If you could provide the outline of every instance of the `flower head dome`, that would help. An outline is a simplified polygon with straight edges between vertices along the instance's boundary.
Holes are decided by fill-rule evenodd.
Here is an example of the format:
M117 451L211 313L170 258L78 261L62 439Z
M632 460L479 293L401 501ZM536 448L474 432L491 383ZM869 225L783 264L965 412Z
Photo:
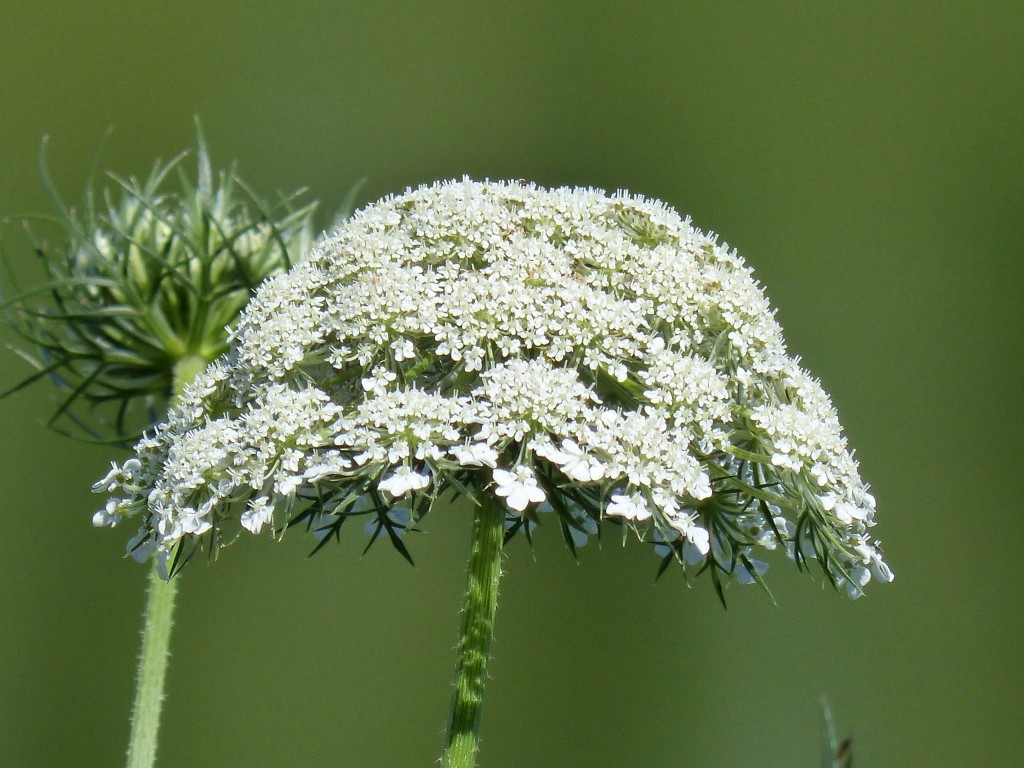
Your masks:
M201 539L215 549L233 520L254 533L304 521L321 539L338 532L347 518L362 517L372 537L386 535L405 553L400 534L446 493L503 504L510 532L533 526L543 514L555 515L571 547L610 522L635 528L665 558L696 572L709 571L718 590L730 579L763 583L760 551L781 548L800 566L815 558L832 582L857 596L870 578L893 578L868 530L874 523L874 500L859 475L826 392L787 352L769 304L740 257L657 201L600 191L463 180L435 184L369 205L317 244L305 260L261 286L230 338L230 350L204 372L162 425L137 445L137 456L114 468L96 487L112 495L94 522L113 525L130 516L143 525L130 547L138 554L160 553L173 571Z

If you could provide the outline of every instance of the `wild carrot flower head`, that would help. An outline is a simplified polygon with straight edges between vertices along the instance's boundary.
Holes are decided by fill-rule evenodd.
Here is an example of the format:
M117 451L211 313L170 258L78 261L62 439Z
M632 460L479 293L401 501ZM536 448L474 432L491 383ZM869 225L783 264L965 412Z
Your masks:
M739 256L659 202L587 189L545 189L518 183L479 183L466 180L435 184L370 205L319 242L306 259L261 287L232 334L228 353L207 368L163 424L137 444L137 456L114 468L95 488L112 494L96 525L136 518L142 527L130 546L137 554L160 553L172 572L203 539L214 551L234 521L253 534L303 522L324 542L351 517L362 517L372 537L387 536L407 556L402 534L447 493L504 506L510 534L555 519L571 548L610 523L635 529L665 560L711 576L718 591L730 580L764 583L759 552L781 548L801 567L816 559L829 579L856 597L872 576L885 582L893 578L870 534L876 506L847 447L830 400L820 385L789 356L769 304Z
M78 434L135 442L141 431L166 413L176 362L191 356L207 363L226 351L227 325L234 322L255 288L265 277L282 272L312 244L312 205L293 206L297 193L271 206L261 203L231 171L215 178L202 134L198 134L198 177L191 182L181 169L184 154L165 164L157 163L145 181L116 179L118 187L96 200L91 182L79 208L68 207L58 195L41 160L44 184L57 213L53 220L63 241L55 249L28 230L49 282L0 301L2 319L23 341L22 355L37 371L5 394L47 377L58 386L62 399L49 425ZM169 183L177 176L180 189Z

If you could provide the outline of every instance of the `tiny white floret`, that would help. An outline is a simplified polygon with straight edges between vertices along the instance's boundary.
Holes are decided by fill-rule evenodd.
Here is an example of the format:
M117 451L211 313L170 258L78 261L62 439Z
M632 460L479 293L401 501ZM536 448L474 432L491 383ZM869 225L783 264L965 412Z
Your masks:
M402 466L378 484L378 489L396 498L406 495L409 491L426 489L430 484L431 478L429 473L418 473L408 466Z
M543 503L547 498L543 489L539 487L537 480L530 468L519 464L511 471L496 468L493 472L493 478L497 486L495 490L496 495L505 499L509 507L519 512L523 512L530 503Z
M610 501L605 510L605 515L622 517L628 520L642 522L650 519L652 514L642 494L635 493L630 495L616 494L612 495Z
M242 514L240 524L247 530L254 534L258 534L266 524L271 522L273 515L274 507L272 501L265 496L251 498L246 509Z
M498 453L489 445L482 443L475 443L468 446L462 445L451 447L451 453L460 465L473 467L486 466L493 469L497 466Z

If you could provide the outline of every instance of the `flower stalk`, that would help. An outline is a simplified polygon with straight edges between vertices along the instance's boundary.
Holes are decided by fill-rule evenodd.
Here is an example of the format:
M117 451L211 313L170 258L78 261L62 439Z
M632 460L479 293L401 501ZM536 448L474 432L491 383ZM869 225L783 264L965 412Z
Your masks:
M483 694L491 645L501 571L502 546L505 533L505 512L501 504L485 495L475 510L461 634L457 650L457 665L450 719L442 762L443 768L471 768L476 765Z
M161 571L159 559L153 559L148 578L148 585L141 647L137 672L135 696L130 717L130 734L126 768L152 768L155 760L162 705L164 699L170 640L178 579L165 579ZM173 366L174 396L180 398L188 386L209 362L200 355L185 355Z
M210 360L201 355L193 354L181 357L173 367L173 392L176 399L181 397L184 393L185 387L194 381L196 377L205 369Z
M178 580L166 580L161 577L158 566L158 561L154 560L150 571L141 648L136 683L136 688L131 717L131 729L127 757L127 768L151 768L155 762L158 732L164 694L174 607Z

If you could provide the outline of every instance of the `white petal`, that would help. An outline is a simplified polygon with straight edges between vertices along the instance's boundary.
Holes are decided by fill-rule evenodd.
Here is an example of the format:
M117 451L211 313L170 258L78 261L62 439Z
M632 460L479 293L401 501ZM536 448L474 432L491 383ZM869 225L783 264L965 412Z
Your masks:
M686 534L687 539L702 555L706 555L710 548L710 537L708 531L698 526L694 525L689 528Z
M535 484L531 485L527 485L527 489L529 501L535 503L541 503L547 500L546 493L540 487Z
M500 486L507 486L517 480L516 475L509 471L504 469L493 469L492 476L495 482Z
M520 484L516 484L509 488L506 501L509 507L520 512L524 511L530 502L530 495L526 486Z

